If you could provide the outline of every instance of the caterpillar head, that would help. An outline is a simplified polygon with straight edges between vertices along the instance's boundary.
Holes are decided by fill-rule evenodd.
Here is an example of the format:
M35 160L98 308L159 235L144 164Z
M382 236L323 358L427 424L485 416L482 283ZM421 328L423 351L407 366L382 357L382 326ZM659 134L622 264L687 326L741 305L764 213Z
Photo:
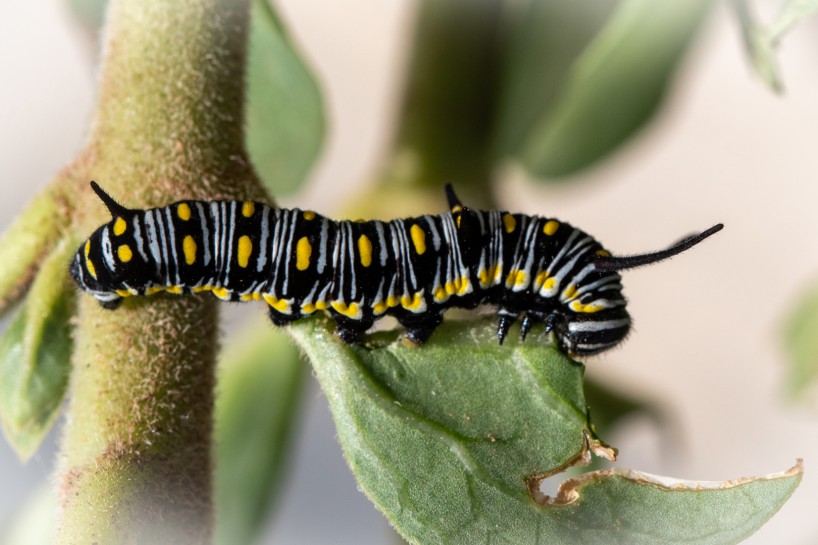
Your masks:
M136 294L147 285L153 284L151 277L156 275L145 259L136 251L135 236L141 236L134 221L137 212L127 209L116 202L95 183L91 182L92 187L111 213L112 221L98 228L78 249L70 266L69 272L80 288L96 298L103 307L112 309L117 307L124 297Z
M584 316L572 316L557 314L550 314L546 320L546 331L553 331L561 348L570 354L581 357L590 356L607 350L617 345L626 338L631 328L631 320L627 311L623 308L617 308L594 315Z

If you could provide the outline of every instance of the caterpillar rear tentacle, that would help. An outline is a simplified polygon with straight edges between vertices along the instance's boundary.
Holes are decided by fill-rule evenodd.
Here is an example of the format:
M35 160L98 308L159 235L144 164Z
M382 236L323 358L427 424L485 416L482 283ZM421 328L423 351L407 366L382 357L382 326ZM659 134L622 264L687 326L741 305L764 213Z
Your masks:
M485 304L498 308L498 341L502 344L512 324L522 317L521 336L524 340L533 328L544 323L546 333L553 332L562 350L580 356L595 354L615 346L625 338L631 327L618 271L660 261L689 249L722 228L720 223L663 251L632 256L612 256L593 237L559 220L500 211L482 211L465 207L449 184L446 188L449 212L388 221L334 221L313 212L297 209L274 209L262 203L247 201L180 201L161 208L142 210L124 208L92 181L92 187L113 216L80 247L69 270L80 287L95 297L105 308L116 308L124 298L161 292L194 293L208 291L226 301L266 301L272 321L279 326L318 312L328 312L336 320L338 337L347 342L356 342L382 316L393 316L407 329L406 340L421 345L431 336L448 307L471 308Z

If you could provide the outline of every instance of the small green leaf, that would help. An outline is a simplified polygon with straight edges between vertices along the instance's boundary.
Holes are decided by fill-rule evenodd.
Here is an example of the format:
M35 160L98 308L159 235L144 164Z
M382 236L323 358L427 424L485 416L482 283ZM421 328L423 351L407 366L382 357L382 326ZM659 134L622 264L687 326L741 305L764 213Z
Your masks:
M775 57L775 51L784 35L792 29L796 24L818 12L818 0L789 0L783 4L771 27L767 30L755 20L749 0L733 0L732 4L739 22L746 51L751 63L759 77L775 92L781 92L783 88Z
M55 419L66 390L70 368L70 360L73 346L69 321L73 313L75 290L68 275L67 267L76 245L64 239L45 260L25 302L0 340L0 416L6 436L21 458L26 459L36 450Z
M780 92L783 88L776 64L774 46L765 30L756 23L747 0L733 0L733 5L739 22L746 51L751 63L757 74L773 91Z
M787 384L789 394L794 398L804 397L809 391L814 391L818 382L818 283L815 283L800 299L797 306L787 322L784 333L785 349L789 358L789 368Z
M39 264L49 253L58 240L62 226L67 219L50 191L46 191L36 197L18 217L0 239L0 305L0 316L21 298L34 278Z
M514 154L534 176L547 178L566 176L590 165L619 146L649 120L659 105L675 70L713 3L709 0L622 0L611 18L574 64L552 108L537 119L525 141Z
M783 5L772 24L768 32L771 43L778 44L783 36L792 29L795 25L808 18L813 16L818 10L818 0L787 0Z
M323 107L318 85L292 44L268 0L252 0L248 70L246 121L247 147L254 166L268 190L275 196L292 192L302 184L321 147L324 129Z
M216 402L216 431L217 457L215 482L217 519L215 543L226 545L252 544L265 519L279 483L294 418L299 400L306 366L292 342L285 333L274 330L266 321L238 338L220 359L218 370L218 396Z
M68 0L67 3L70 11L77 21L86 28L95 32L98 32L103 23L108 0Z
M791 494L800 479L800 466L785 474L733 483L661 483L655 478L624 470L597 472L567 482L555 499L545 496L539 489L541 479L587 460L592 452L612 458L612 451L594 438L588 424L582 388L583 366L571 361L548 343L520 343L513 332L502 347L494 341L495 325L490 318L475 325L447 321L424 348L407 348L390 333L372 335L367 346L347 346L331 336L322 322L306 321L289 328L311 361L329 402L346 458L362 489L409 542L417 544L638 544L680 543L718 544L737 543L765 522Z

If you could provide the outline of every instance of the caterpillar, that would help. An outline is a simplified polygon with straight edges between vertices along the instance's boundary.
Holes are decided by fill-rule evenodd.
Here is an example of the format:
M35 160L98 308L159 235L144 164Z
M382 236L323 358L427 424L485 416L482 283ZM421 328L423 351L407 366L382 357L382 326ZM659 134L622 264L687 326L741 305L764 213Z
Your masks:
M665 250L637 255L613 256L588 234L560 220L495 210L481 211L464 206L450 185L446 186L449 212L388 221L334 221L308 210L272 208L259 202L183 200L160 208L137 210L123 207L92 181L91 186L110 212L112 220L96 230L78 250L69 268L73 279L105 308L115 309L125 298L162 292L181 293L211 292L220 299L231 301L264 300L273 323L281 325L324 310L336 321L336 335L348 343L356 342L380 317L393 316L405 328L407 341L420 345L430 337L449 307L470 308L485 304L497 307L498 323L497 338L502 344L512 324L520 318L522 339L540 322L546 333L553 332L562 351L582 357L599 353L621 343L631 328L619 272L667 259L694 246L723 228L722 223L687 237Z

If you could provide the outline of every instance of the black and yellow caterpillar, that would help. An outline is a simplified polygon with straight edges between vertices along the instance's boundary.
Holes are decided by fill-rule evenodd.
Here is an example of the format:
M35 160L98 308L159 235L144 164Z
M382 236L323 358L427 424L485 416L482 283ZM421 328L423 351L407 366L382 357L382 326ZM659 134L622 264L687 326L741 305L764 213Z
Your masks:
M135 210L124 208L92 181L91 186L114 216L80 247L69 270L80 287L95 297L105 308L115 309L124 298L161 292L180 293L210 292L226 301L265 300L273 323L280 325L320 311L329 312L337 324L336 334L346 342L354 342L382 316L394 316L407 330L407 339L419 345L428 339L449 307L470 308L483 304L496 306L499 318L498 338L501 344L512 323L522 316L521 333L524 339L533 326L543 321L546 332L553 331L562 349L574 355L591 355L613 347L625 338L631 326L618 271L660 261L684 251L723 228L721 223L659 252L623 257L612 256L593 237L559 220L500 211L480 211L464 207L450 186L445 187L451 211L441 214L383 221L334 221L310 211L281 209L250 201L180 201L161 208Z

